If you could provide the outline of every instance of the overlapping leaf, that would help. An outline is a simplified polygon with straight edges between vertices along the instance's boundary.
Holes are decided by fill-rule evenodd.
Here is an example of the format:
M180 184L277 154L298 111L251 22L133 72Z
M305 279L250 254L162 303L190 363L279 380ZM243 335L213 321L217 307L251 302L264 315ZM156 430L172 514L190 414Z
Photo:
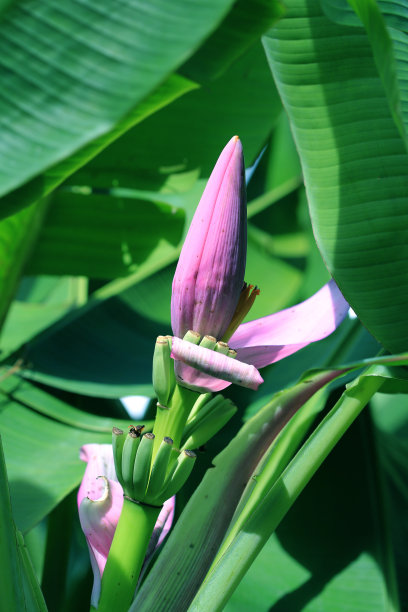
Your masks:
M277 85L288 113L302 163L315 235L325 261L347 299L370 331L388 348L396 352L406 349L408 339L408 324L406 315L408 304L408 220L406 202L408 195L408 155L392 117L383 84L378 73L369 41L364 29L335 24L327 18L316 3L300 0L291 0L288 4L288 13L263 41Z
M18 380L7 379L2 382L0 425L7 464L14 519L18 528L24 532L30 529L43 518L79 483L85 468L79 458L79 449L83 444L95 442L100 443L111 441L111 435L106 427L106 420L102 419L101 424L105 424L105 431L95 431L95 417L91 421L89 430L89 418L79 419L79 429L73 423L73 408L67 405L67 413L64 418L64 402L57 401L62 420L58 420L58 413L54 413L52 419L30 408L31 398L29 385L19 392ZM15 388L16 398L11 391L7 391L10 381ZM38 401L38 391L33 387L33 402ZM71 424L62 423L68 418Z
M199 175L204 179L208 178L216 160L226 142L237 132L243 143L247 167L254 162L279 117L281 106L261 45L258 43L237 59L222 76L209 84L187 94L140 123L71 177L69 183L75 185L89 185L100 188L121 187L145 189L168 192L185 191Z
M136 598L133 607L143 610L149 609L154 597L157 610L165 610L171 591L171 600L177 609L186 610L209 568L231 519L244 485L248 480L250 473L280 429L275 429L279 420L293 413L315 392L336 377L336 372L326 372L306 375L297 386L278 394L246 424L232 442L214 461L216 468L208 471L202 483L190 501L160 558ZM250 528L243 527L238 541L245 542L236 555L233 550L226 562L222 588L218 582L212 590L206 592L206 596L192 604L191 610L202 610L211 597L211 608L219 611L225 603L225 589L235 581L238 574L242 577L242 567L248 568L249 555L260 549L267 538L267 530L260 532L255 525L271 525L277 516L282 517L284 512L292 503L294 490L288 481L288 493L278 479L274 506L268 505L274 495L264 492L263 507L249 516ZM319 441L319 452L305 452L299 455L295 471L289 471L293 476L298 469L307 473L320 455L328 452L365 404L374 391L386 381L392 387L393 382L388 373L367 379L368 385L362 380L361 388L356 386L361 397L357 393L355 402L353 388L343 396L348 403L347 410L333 411L339 416L339 420L327 418L322 424L330 430L330 437L319 433L315 439ZM292 436L289 423L287 444L290 452L294 452L298 441ZM189 546L180 551L177 538L181 531ZM179 574L170 571L170 558L177 561ZM159 598L152 586L158 580L161 586ZM407 363L407 354L401 357L401 363ZM277 477L284 468L283 464L278 466ZM198 529L197 524L198 514L200 518ZM382 362L380 358L372 362ZM336 430L338 421L340 430ZM271 493L276 491L272 486ZM185 573L183 567L189 569Z
M169 5L158 2L145 3L134 0L119 6L109 0L100 5L90 1L65 0L57 5L31 0L14 4L0 24L0 49L3 92L2 109L0 194L4 195L109 131L152 92L200 43L219 23L231 5L232 1L191 3L180 0Z

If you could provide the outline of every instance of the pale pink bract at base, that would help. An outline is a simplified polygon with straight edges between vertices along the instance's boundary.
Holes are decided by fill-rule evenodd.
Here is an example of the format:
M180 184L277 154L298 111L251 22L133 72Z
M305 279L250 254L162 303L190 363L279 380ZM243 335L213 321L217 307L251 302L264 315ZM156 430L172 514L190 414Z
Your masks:
M80 459L87 463L84 476L79 489L77 498L80 522L86 538L90 554L91 565L94 573L94 581L91 599L92 605L96 606L99 600L102 576L110 548L123 505L123 489L116 477L111 444L87 444L80 449ZM153 548L159 546L169 531L173 522L175 505L175 496L165 502L157 520L152 539Z

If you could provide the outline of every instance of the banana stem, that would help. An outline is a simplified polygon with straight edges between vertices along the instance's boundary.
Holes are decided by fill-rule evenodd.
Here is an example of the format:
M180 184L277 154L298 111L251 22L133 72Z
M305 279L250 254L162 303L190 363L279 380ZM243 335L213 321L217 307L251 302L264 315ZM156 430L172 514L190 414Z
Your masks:
M121 515L115 533L102 578L101 593L96 612L127 612L131 604L148 545L161 508L151 507L134 503L125 497Z

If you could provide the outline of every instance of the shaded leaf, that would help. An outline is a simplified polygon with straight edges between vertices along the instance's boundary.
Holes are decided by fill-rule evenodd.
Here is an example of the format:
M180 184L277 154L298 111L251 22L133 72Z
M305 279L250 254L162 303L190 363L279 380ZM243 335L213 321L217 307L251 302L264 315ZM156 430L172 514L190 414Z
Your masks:
M97 432L109 434L114 426L125 429L126 430L129 424L129 420L125 420L94 415L74 407L28 381L23 380L16 374L12 374L4 368L2 372L1 389L1 393L7 396L9 400L18 402L29 408L58 422L80 429L90 432ZM146 431L153 423L145 421Z
M144 265L174 255L181 239L184 226L184 214L167 205L139 200L120 198L109 195L82 195L78 193L60 191L54 195L53 202L31 260L27 272L33 274L80 275L104 279L112 279L136 272Z
M284 14L284 5L277 1L263 0L238 0L233 5L230 11L219 26L188 61L180 68L180 72L195 81L203 82L220 76L230 64L253 44L259 40L260 36L270 28L276 20Z
M192 187L192 178L208 178L223 147L235 133L239 135L243 144L247 166L253 163L280 114L281 106L261 45L257 44L238 59L221 77L202 88L187 94L136 126L69 179L71 185L89 185L100 188L123 187L169 192L184 191Z
M67 277L61 278L39 276L35 277L26 277L21 280L17 293L9 309L0 338L0 347L3 358L8 354L24 344L36 334L52 324L68 311L83 304L87 297L87 281L82 278L71 278Z
M64 425L33 411L20 403L3 396L0 407L0 426L2 433L5 457L7 462L14 519L18 528L24 532L30 529L43 518L71 491L78 485L84 472L84 465L79 459L79 448L86 443L111 443L111 434L96 433Z
M368 612L389 610L385 604L387 596L383 573L378 561L379 539L389 517L384 516L381 506L383 492L378 486L372 454L367 445L370 435L370 420L367 411L351 426L301 494L276 531L266 544L225 607L228 612L246 610L251 606L259 612L284 612L288 610L344 612L350 608Z

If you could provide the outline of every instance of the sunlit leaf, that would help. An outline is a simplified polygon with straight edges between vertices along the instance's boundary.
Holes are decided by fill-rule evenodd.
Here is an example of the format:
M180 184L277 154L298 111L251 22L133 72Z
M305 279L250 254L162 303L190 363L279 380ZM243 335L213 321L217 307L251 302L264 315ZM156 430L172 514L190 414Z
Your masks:
M335 24L325 16L318 5L304 0L291 0L288 4L288 13L263 40L276 83L289 116L302 164L315 235L324 260L346 298L369 330L390 350L397 352L405 349L408 341L408 326L406 314L408 305L408 240L406 199L408 195L408 155L391 115L383 86L374 61L371 47L364 29Z
M169 5L154 1L147 4L134 0L118 8L116 3L109 0L98 6L89 1L62 0L57 6L30 0L17 3L8 11L0 25L0 52L5 96L2 102L1 194L6 194L111 130L168 76L200 43L219 23L232 4L231 0L190 4L184 0L178 0Z

